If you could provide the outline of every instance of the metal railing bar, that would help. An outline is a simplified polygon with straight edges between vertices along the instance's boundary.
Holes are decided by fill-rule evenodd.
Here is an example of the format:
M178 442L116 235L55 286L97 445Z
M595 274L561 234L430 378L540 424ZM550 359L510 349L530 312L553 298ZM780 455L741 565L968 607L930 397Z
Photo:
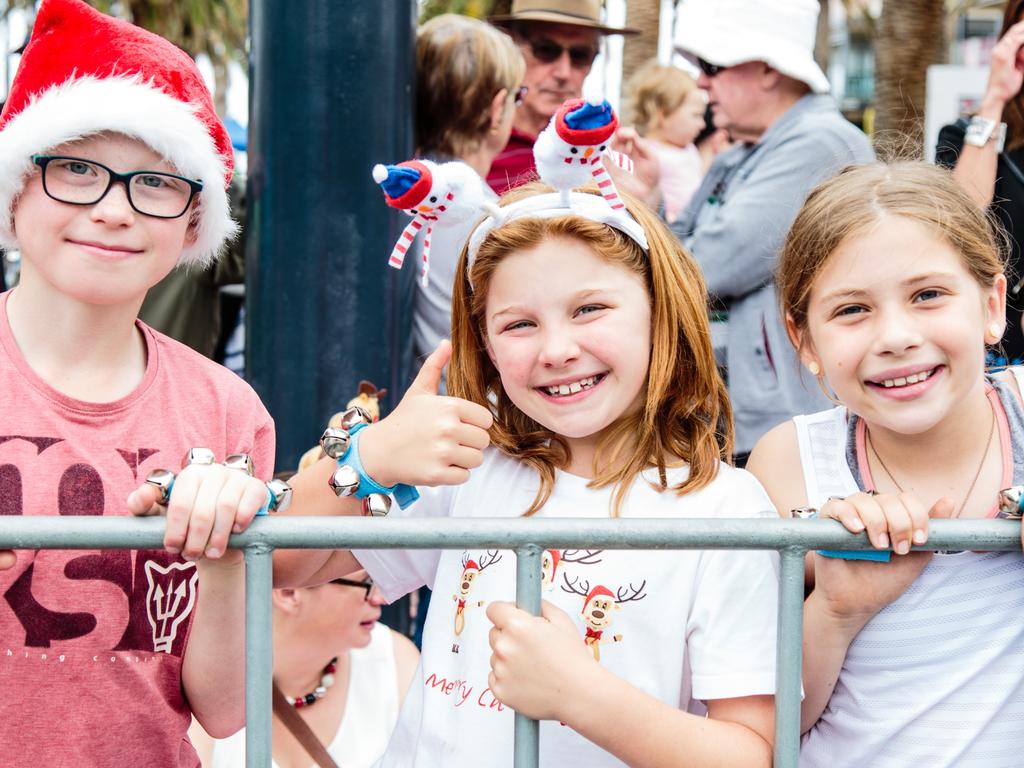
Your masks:
M238 548L261 545L278 549L390 548L435 549L482 547L514 550L533 544L547 548L587 546L608 549L728 549L779 550L787 548L860 550L873 549L865 534L852 535L833 520L734 519L562 518L458 518L394 520L370 518L292 517L258 518L247 531L231 536L230 546ZM0 516L0 548L115 549L161 548L164 523L161 518L95 517L33 517ZM1000 551L1020 549L1020 521L1002 520L932 520L928 544L913 547L919 551L968 549L978 551Z
M778 768L797 768L799 755L802 655L802 637L804 590L804 566L806 550L799 548L789 548L780 551L781 567L779 588L778 631L776 675L774 766Z
M516 574L516 603L518 607L536 615L541 615L541 579L540 548L536 545L527 545L516 550L517 559ZM536 768L539 763L539 722L516 712L514 719L514 768Z
M246 581L246 702L246 768L264 768L272 765L271 733L272 729L272 571L272 549L264 546L253 546L245 549Z
M861 550L873 549L865 534L851 535L833 520L731 519L580 519L466 518L386 520L363 518L292 517L260 518L244 533L231 536L230 546L246 550L246 664L247 766L271 765L272 689L272 558L274 549L323 549L372 548L449 549L483 547L517 551L517 605L536 614L540 609L540 548L587 547L610 549L718 549L779 550L781 558L776 675L775 765L779 768L796 768L798 757L803 608L803 562L807 549ZM165 524L162 518L0 516L0 549L161 549ZM1021 548L1021 522L1013 520L936 520L931 523L928 543L914 550L1013 551ZM516 768L535 768L539 760L539 723L516 714L514 762Z

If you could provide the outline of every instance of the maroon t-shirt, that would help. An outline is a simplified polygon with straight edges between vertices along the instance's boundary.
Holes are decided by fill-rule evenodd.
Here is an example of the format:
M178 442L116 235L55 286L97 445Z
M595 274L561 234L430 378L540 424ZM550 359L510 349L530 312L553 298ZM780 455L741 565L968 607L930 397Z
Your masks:
M0 685L4 701L0 723L1 765L31 768L150 766L196 768L200 762L186 735L191 713L182 691L181 668L198 594L196 565L162 551L92 550L18 550L16 566L0 574ZM0 389L5 395L0 414L0 515L128 515L124 501L153 468L178 469L189 447L210 447L219 459L231 453L250 453L261 478L273 473L274 422L252 389L235 374L140 323L148 348L147 369L139 386L125 398L101 405L72 399L51 388L27 366L9 329L6 312L7 294L0 294Z
M494 160L487 177L487 182L497 195L502 195L507 191L537 178L533 149L537 137L529 135L513 128L508 144Z

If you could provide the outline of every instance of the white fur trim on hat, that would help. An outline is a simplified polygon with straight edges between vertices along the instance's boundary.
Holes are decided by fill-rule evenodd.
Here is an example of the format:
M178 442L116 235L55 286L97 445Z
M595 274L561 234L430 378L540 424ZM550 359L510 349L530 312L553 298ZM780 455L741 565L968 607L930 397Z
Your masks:
M206 127L189 105L137 77L72 78L36 96L0 130L0 236L0 246L17 249L17 237L13 230L13 206L33 168L32 155L45 153L62 144L107 131L119 133L140 140L174 166L181 175L202 182L194 243L183 248L181 263L208 264L215 260L225 242L234 237L239 227L231 217L228 197L225 187L225 166Z
M746 62L763 61L781 73L806 84L815 93L827 93L830 89L829 81L813 57L819 10L818 0L687 0L679 9L676 24L675 48L680 52L701 58L713 64L726 67Z

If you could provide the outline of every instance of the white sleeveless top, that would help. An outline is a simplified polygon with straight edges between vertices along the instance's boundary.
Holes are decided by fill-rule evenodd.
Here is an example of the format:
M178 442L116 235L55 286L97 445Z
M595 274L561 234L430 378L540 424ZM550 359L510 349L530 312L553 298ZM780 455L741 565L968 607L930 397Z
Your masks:
M1024 558L1020 552L962 552L935 556L903 595L876 615L851 643L832 697L816 725L803 737L800 756L801 768L1015 767L1024 765ZM830 495L848 495L860 489L853 472L862 477L846 408L837 409L795 419L809 505L820 507ZM1014 483L1024 483L1021 461L1023 413L1016 396L1000 383L993 382L1007 418L1001 421L1001 433L1012 446Z
M390 628L378 622L371 631L371 641L367 647L351 651L350 679L343 720L337 733L326 749L341 768L370 768L384 752L397 719L399 708L397 675L393 640ZM245 728L229 738L215 741L211 768L245 768ZM308 766L315 768L315 764L310 757Z

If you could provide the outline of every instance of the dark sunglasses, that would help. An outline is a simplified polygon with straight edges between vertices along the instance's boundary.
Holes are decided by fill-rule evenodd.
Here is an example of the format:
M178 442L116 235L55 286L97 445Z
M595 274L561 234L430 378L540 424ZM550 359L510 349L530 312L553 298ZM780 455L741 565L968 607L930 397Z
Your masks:
M372 590L374 586L373 580L369 577L365 580L360 581L343 578L332 579L329 583L334 584L365 589L364 601L368 601Z
M713 64L697 56L696 63L701 72L708 78L713 78L729 67Z
M539 38L528 41L533 57L543 63L551 63L561 58L564 52L568 52L571 66L580 69L590 67L597 55L598 51L597 47L592 45L564 46L547 38Z
M528 86L522 85L515 91L514 96L514 105L517 106L521 105L523 103L525 96L528 92Z

